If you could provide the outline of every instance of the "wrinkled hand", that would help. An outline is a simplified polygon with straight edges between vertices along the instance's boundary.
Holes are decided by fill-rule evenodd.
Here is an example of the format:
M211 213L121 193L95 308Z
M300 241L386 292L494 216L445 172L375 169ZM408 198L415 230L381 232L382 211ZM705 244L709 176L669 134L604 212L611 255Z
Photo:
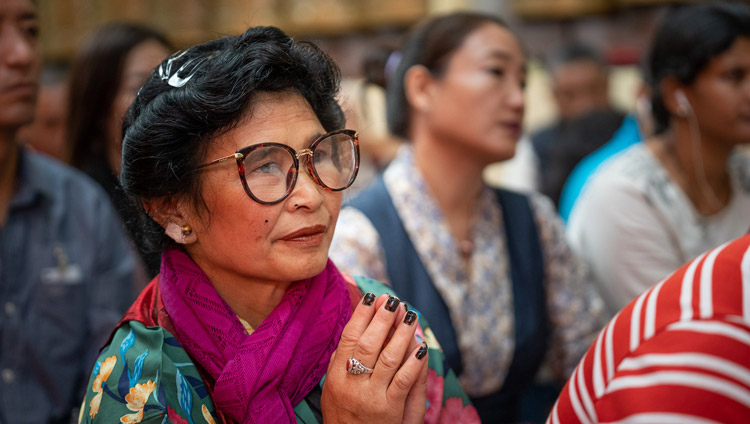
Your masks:
M407 312L405 306L396 298L382 295L369 305L360 302L342 333L339 344L331 359L322 392L321 407L325 423L423 423L426 408L427 352L425 343L417 346L414 336L417 325L415 312ZM352 356L366 366L375 369L371 374L353 375L346 371L347 360Z

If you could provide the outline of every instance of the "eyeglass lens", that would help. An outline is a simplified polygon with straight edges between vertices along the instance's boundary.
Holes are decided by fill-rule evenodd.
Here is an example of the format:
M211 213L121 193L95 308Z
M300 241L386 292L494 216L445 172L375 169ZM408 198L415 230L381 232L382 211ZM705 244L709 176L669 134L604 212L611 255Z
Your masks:
M282 147L270 145L259 148L249 153L244 160L245 178L248 188L256 198L264 202L275 202L285 197L295 176L294 158L292 152ZM354 140L348 134L333 134L321 140L313 149L312 166L314 172L322 185L333 190L340 190L349 186L356 170L356 151Z

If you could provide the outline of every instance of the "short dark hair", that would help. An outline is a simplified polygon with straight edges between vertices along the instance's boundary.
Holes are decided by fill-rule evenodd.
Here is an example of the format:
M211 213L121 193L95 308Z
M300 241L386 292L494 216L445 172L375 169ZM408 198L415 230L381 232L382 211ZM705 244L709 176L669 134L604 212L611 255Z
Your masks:
M434 75L438 76L443 72L453 53L459 49L466 38L478 28L487 24L495 24L508 30L507 24L498 16L471 12L458 12L449 14L432 17L416 25L407 36L406 40L401 50L401 59L392 78L388 79L387 90L387 123L391 133L404 139L408 138L408 134L410 119L410 107L405 95L404 80L406 73L412 66L419 65L424 66Z
M546 66L549 71L553 72L561 66L576 62L589 61L594 63L603 69L606 65L604 60L599 52L593 46L577 42L565 44L551 54L546 61Z
M336 97L339 88L340 74L333 60L312 43L297 42L276 27L253 27L240 35L222 38L192 47L167 59L154 71L140 91L128 111L123 124L123 153L120 179L122 187L139 212L127 225L143 252L158 252L172 242L164 233L163 228L149 217L143 207L143 200L177 197L188 199L196 210L206 210L196 169L203 162L213 139L234 127L251 113L254 102L260 93L296 92L306 99L326 131L340 129L346 120ZM159 70L183 77L192 76L183 86L170 86L168 75L161 76Z
M667 12L656 32L644 64L644 73L651 88L652 96L652 109L655 121L657 134L663 132L668 128L670 115L665 106L660 84L665 78L672 77L684 85L691 85L713 58L723 53L734 43L737 37L750 37L750 7L737 3L706 3L675 6Z
M172 51L171 45L164 34L152 28L133 23L123 22L110 22L92 33L77 54L71 66L68 89L67 146L67 156L72 165L80 168L91 162L107 162L106 156L108 140L107 126L111 118L112 108L119 88L128 54L137 46L146 41L154 40Z

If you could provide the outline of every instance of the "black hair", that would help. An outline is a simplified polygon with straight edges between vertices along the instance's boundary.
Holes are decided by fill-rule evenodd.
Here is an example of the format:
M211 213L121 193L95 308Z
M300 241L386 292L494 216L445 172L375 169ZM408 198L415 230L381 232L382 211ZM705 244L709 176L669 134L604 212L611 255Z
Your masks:
M77 54L71 67L68 91L67 148L66 157L72 165L82 169L93 163L107 163L108 126L111 119L112 110L119 88L128 54L141 43L152 40L162 45L168 50L172 50L171 45L164 34L155 29L138 24L126 22L111 22L104 25L91 34Z
M254 102L260 93L296 92L306 99L326 131L342 128L345 121L344 115L336 99L341 74L332 59L311 43L297 42L276 27L252 27L239 36L225 37L198 45L165 60L151 75L136 97L125 118L123 126L123 149L121 185L138 210L137 219L129 221L128 227L138 242L139 248L146 251L160 251L172 241L165 235L162 227L148 216L142 204L146 200L173 197L188 199L196 211L206 209L196 168L202 163L213 139L231 129L252 112ZM175 76L189 79L184 85L173 87L169 78Z
M692 4L674 7L668 11L656 32L644 64L644 73L651 88L652 96L652 109L656 127L654 131L658 134L668 130L670 114L665 106L660 84L665 78L672 77L684 85L691 85L712 59L729 49L738 37L750 37L750 7L737 3L712 3Z
M401 59L392 78L389 78L387 86L387 121L390 132L395 135L407 139L408 135L410 118L410 107L405 95L404 80L406 73L412 66L419 65L423 66L430 71L433 75L440 76L448 63L452 54L460 48L466 38L478 28L487 24L495 24L508 30L507 24L498 16L472 12L458 12L450 14L435 16L419 23L408 35L401 52Z
M605 61L596 49L589 45L576 42L565 44L550 55L546 62L546 65L550 72L553 72L561 66L575 62L588 61L593 62L601 68L605 67Z

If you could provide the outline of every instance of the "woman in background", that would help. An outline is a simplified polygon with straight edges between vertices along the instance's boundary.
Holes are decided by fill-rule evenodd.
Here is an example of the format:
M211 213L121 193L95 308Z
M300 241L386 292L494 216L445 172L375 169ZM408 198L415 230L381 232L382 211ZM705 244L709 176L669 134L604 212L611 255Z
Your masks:
M123 221L129 220L126 196L122 192L118 180L121 158L122 123L125 114L139 89L154 69L173 49L163 34L151 28L130 23L112 22L100 28L92 34L78 52L73 62L70 75L66 143L67 147L66 160L89 175L103 187L113 202ZM141 256L149 270L150 278L158 271L159 257Z
M486 165L513 157L521 131L525 105L526 56L517 38L499 18L475 13L456 13L431 18L419 24L409 35L402 50L402 58L388 87L388 122L391 132L408 141L378 180L342 210L330 257L345 271L385 280L412 302L432 324L448 359L484 422L515 422L529 417L520 413L524 390L532 384L547 354L549 369L557 383L563 383L600 327L601 302L587 285L585 269L573 257L564 240L562 225L551 202L546 197L492 189L483 183L482 172ZM543 418L547 406L537 399L531 408Z
M667 15L656 32L645 62L645 76L650 85L655 132L653 136L625 151L596 172L570 215L568 234L571 244L590 265L611 314L618 311L651 285L701 253L748 232L750 228L750 157L736 148L750 143L750 8L745 4L712 2L680 6Z

